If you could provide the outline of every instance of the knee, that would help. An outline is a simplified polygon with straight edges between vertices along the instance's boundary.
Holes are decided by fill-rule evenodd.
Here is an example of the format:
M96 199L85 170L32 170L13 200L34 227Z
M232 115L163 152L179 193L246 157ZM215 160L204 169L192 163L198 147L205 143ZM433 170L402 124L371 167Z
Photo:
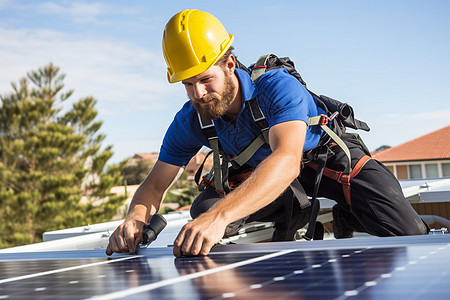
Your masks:
M211 188L208 188L202 192L193 202L190 209L190 214L193 219L197 218L199 216L203 213L209 210L216 202L220 200L220 199L219 195L215 192L215 190Z
M419 217L415 221L413 225L411 224L408 226L403 227L403 231L402 231L397 235L424 235L428 234L429 230L430 230L428 225Z
M192 218L193 219L197 218L200 215L208 210L208 207L201 202L197 201L197 197L192 204L190 210L190 214Z
M381 223L379 227L374 229L375 231L375 235L380 236L401 236L422 235L426 235L429 231L429 227L418 217L408 220L397 221L391 220L389 222Z

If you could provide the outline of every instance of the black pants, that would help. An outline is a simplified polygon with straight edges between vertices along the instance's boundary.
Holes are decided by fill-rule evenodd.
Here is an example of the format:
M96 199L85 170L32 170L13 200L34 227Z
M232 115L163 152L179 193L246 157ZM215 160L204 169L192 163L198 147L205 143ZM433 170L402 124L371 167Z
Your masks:
M320 185L318 195L324 197L335 200L339 205L346 222L356 231L366 232L373 235L384 236L422 235L428 233L428 228L405 198L398 180L394 176L383 164L372 159L366 163L357 176L350 180L351 202L351 210L344 196L341 184L323 175ZM365 155L359 139L354 134L345 134L341 137L349 149L352 160L352 167ZM341 148L333 145L330 149L330 154L327 160L326 167L338 171L343 171L348 160ZM305 167L301 172L300 181L308 195L312 194L314 186L314 180L316 171L309 167Z
M357 176L350 180L351 192L351 210L346 201L341 184L333 180L323 176L319 187L319 196L335 200L343 213L339 214L353 230L367 233L378 236L389 236L420 235L427 234L428 228L405 198L400 185L392 173L383 164L371 158L364 166ZM230 224L226 230L225 237L235 234L243 224L253 221L266 221L275 223L275 231L272 241L292 240L297 229L301 228L309 222L310 208L302 210L289 187L283 194L270 204L247 217ZM207 187L194 201L191 208L191 215L194 219L207 210L215 203L221 199L212 187ZM348 161L346 156L339 146L333 146L329 150L326 166L332 170L343 171ZM350 150L353 167L365 153L359 139L352 134L344 134L342 138ZM313 190L316 171L309 167L305 167L301 172L299 179L307 194L311 197Z

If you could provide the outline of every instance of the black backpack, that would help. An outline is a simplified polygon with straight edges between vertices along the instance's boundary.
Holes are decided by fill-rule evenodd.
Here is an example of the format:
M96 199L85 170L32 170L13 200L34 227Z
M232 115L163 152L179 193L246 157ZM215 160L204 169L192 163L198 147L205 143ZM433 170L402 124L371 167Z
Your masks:
M271 70L280 68L284 68L302 84L311 94L317 100L317 105L323 109L329 117L330 116L337 111L338 113L337 117L333 119L334 123L339 128L335 128L340 131L339 135L344 132L346 127L358 130L370 131L370 129L366 123L354 118L353 108L348 104L323 95L317 95L308 89L306 83L295 68L294 63L289 57L284 57L280 58L273 54L267 54L269 55L264 55L259 58L256 63L250 66L251 72L239 62L238 64L238 68L245 70L251 75L252 79L256 84L262 74Z

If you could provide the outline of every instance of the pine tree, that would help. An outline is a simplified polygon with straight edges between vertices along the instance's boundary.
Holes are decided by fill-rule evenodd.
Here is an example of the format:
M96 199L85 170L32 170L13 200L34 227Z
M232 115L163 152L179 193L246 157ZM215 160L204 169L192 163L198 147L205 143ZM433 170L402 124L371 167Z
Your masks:
M73 93L72 89L64 93L64 76L56 66L50 64L46 67L28 73L26 78L21 79L18 84L12 83L13 92L1 97L0 117L0 221L0 247L7 247L41 241L42 233L46 231L78 226L111 220L124 199L109 193L111 187L122 181L120 172L125 162L106 168L106 164L113 154L111 146L102 147L105 135L98 133L102 125L102 121L97 121L96 100L90 96L76 101L66 112L62 112L63 104Z

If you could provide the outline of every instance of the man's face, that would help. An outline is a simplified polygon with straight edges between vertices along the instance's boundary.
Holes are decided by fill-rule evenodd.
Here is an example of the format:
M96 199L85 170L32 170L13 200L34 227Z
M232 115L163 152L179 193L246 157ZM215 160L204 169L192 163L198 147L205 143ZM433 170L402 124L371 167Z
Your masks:
M220 66L213 66L208 70L198 75L182 81L185 87L191 101L195 108L203 117L211 119L217 119L225 114L234 98L236 89L231 77L225 68Z

